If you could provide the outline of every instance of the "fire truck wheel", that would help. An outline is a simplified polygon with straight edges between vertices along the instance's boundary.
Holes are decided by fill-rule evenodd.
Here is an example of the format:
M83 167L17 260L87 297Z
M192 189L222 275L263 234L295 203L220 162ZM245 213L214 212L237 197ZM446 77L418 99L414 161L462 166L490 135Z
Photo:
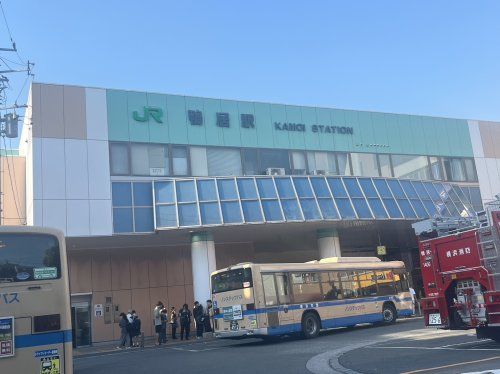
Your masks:
M311 312L306 312L302 318L302 336L307 339L308 339L316 337L319 333L320 329L320 323L319 319L316 314Z
M395 307L391 304L384 304L382 312L383 318L383 323L386 324L390 324L395 323L397 317L397 313Z

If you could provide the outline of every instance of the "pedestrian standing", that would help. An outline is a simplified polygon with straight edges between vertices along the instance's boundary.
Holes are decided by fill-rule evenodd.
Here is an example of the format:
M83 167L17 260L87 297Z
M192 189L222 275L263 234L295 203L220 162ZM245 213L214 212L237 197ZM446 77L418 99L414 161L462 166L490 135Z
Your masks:
M189 340L190 329L191 317L191 312L188 308L188 304L184 304L182 308L180 309L179 314L180 323L181 329L181 340L185 339Z
M172 306L171 309L170 313L170 317L169 321L171 326L171 333L172 339L177 339L176 334L176 330L178 325L177 318L177 313L174 306Z
M139 343L141 335L141 321L139 317L135 311L133 311L133 320L132 325L133 337L134 341L133 346L140 347L142 344Z
M129 338L129 347L133 347L133 339L135 335L135 332L133 328L133 325L135 310L129 310L126 316L128 322L127 327Z
M167 341L167 323L168 317L167 313L168 313L166 308L163 308L161 312L161 343L164 343L164 345Z
M197 339L201 339L203 335L204 325L204 313L203 306L197 301L195 301L193 311L193 316L195 321L196 327L196 333Z
M128 335L128 331L127 327L129 323L126 314L122 312L120 315L121 318L119 322L120 332L121 333L120 338L118 349L122 349L125 348L127 340Z
M160 301L158 301L154 309L153 310L153 319L155 328L155 332L157 335L157 345L161 345L161 311L163 308L163 303Z
M204 319L204 326L205 332L212 332L213 330L212 326L213 310L212 302L211 300L207 300L206 302L207 306L205 310Z

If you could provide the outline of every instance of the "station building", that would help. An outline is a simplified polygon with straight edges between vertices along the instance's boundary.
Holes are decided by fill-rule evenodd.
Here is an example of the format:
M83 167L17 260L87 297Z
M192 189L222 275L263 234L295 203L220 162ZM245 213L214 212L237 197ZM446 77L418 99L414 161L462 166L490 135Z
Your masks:
M300 262L335 256L375 256L378 246L384 246L387 253L379 252L383 260L402 259L411 273L415 288L420 289L417 243L410 223L429 217L456 217L472 215L500 190L500 147L500 124L481 121L252 102L63 85L33 83L31 89L18 153L25 159L25 211L27 224L59 228L66 234L69 254L71 299L77 346L119 338L119 329L114 320L114 313L134 308L141 317L146 335L153 335L151 309L158 300L175 307L210 298L209 272L240 262Z

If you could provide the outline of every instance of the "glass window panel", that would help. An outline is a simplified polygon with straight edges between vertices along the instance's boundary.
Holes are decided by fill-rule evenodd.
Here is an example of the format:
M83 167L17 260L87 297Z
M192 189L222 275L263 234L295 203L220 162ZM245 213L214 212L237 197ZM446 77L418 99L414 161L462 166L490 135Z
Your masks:
M379 154L378 157L381 175L383 177L392 177L392 171L390 161L390 155L383 154Z
M297 174L299 175L307 173L306 157L304 152L300 152L294 151L292 153L291 151L292 163L293 169L292 174Z
M202 201L210 201L217 200L217 195L215 183L215 180L212 180L208 179L206 180L197 180L197 185L199 200Z
M397 199L397 201L406 219L407 218L416 218L416 215L411 206L408 200L404 199Z
M217 202L206 202L204 203L200 203L200 212L202 223L202 224L206 225L213 224L219 224L221 223L221 219L219 210L219 206Z
M294 298L294 303L299 303L316 302L322 300L322 296L321 292L320 285L317 278L317 274L313 273L292 273L292 287Z
M245 220L245 222L262 222L263 220L262 214L259 202L260 201L254 200L250 201L241 201L244 216Z
M166 181L168 182L155 182L155 200L157 204L160 203L173 203L174 201L174 183L170 181Z
M351 170L350 166L349 155L346 153L337 153L336 156L338 164L338 174L341 175L351 175Z
M351 158L353 173L356 176L379 176L376 154L362 153L351 153Z
M250 178L239 178L238 177L237 182L239 193L241 199L257 199L258 195L256 189L254 179Z
M412 183L418 195L422 200L429 199L430 199L430 197L422 182L417 181L413 181Z
M290 165L288 151L284 150L279 150L261 149L260 152L260 159L261 167L264 172L269 168L281 168L285 169L286 174L290 174Z
M279 205L278 200L262 200L262 206L266 220L267 221L283 221L283 219Z
M417 193L413 187L413 186L410 181L404 180L400 180L402 181L399 181L404 190L406 194L409 198L418 198L418 197Z
M157 227L177 227L177 222L175 205L160 205L156 207L156 221Z
M379 193L382 198L391 198L393 197L389 189L385 180L381 179L373 179L374 183Z
M152 184L149 182L143 183L137 182L133 182L133 197L135 206L153 206L152 191Z
M405 194L398 181L396 180L387 180L387 182L395 198L406 198Z
M388 216L379 198L368 198L368 202L375 217L379 219L388 218Z
M149 167L149 151L148 144L130 144L131 152L131 157L132 175L138 175L142 176L150 174Z
M349 199L345 198L337 198L335 199L337 206L337 207L342 218L347 219L355 219L356 215L353 208L352 207L350 202Z
M190 226L199 225L199 221L197 205L196 203L191 203L187 204L178 204L179 222L179 226Z
M242 152L243 174L246 175L255 175L262 174L262 170L259 169L258 160L258 149L243 149Z
M127 182L112 182L112 202L113 206L132 206L132 200L131 183Z
M203 147L189 146L190 157L191 175L196 176L208 176L207 153L206 149L207 148Z
M364 198L354 198L353 197L352 202L357 213L359 218L373 218L369 208Z
M260 195L261 198L276 198L276 192L272 178L257 178L256 180L258 188Z
M443 158L443 164L446 174L447 180L454 181L466 181L465 173L461 159L455 158Z
M218 179L217 182L220 200L226 200L237 199L238 197L236 188L235 183L233 179Z
M314 197L313 192L310 184L308 178L304 178L292 177L293 180L297 194L300 197Z
M391 218L403 218L402 214L399 209L394 199L390 198L384 198L382 199L388 213Z
M452 187L457 196L460 200L463 203L468 204L469 202L461 188L457 185L453 185Z
M149 144L149 174L156 176L164 176L169 175L169 168L168 147L164 145L159 145Z
M235 176L242 175L242 171L241 154L239 149L217 148L207 148L207 153L208 175L211 176L229 176L233 175Z
M179 176L188 175L188 164L187 147L183 146L172 146L172 160L173 174Z
M339 178L327 178L331 191L334 197L346 197L348 196L344 186L341 179Z
M434 203L430 200L424 200L423 203L426 208L427 212L428 212L430 217L435 217L436 215L439 216L438 210L437 209Z
M350 197L363 197L362 191L361 190L355 178L344 178L344 183L348 191Z
M464 159L464 163L466 176L467 181L477 181L477 177L475 168L474 161L473 159Z
M323 177L311 177L310 180L313 187L315 193L318 198L325 197L331 197L330 194L326 181L327 180Z
M279 196L282 198L295 198L295 194L293 186L291 180L288 178L275 178L275 181Z
M316 203L315 199L306 199L302 198L301 197L300 202L304 216L304 219L308 220L321 219L321 216Z
M336 154L334 153L328 152L327 155L328 169L326 170L328 174L332 174L339 175L336 162Z
M378 195L376 190L371 179L367 178L359 178L358 181L361 186L366 197L378 197Z
M307 152L306 155L307 156L308 172L310 174L312 174L313 171L318 169L316 166L315 152Z
M413 179L426 180L430 179L430 173L427 156L399 155L392 155L392 163L394 171L394 176L398 178L406 178Z
M180 202L189 202L196 201L196 198L194 182L193 180L189 180L185 181L176 181L177 201Z
M441 165L440 159L441 158L432 156L430 157L429 157L432 176L433 179L438 180L442 180L443 178L442 170Z
M322 198L317 200L322 213L324 219L338 219L339 217L338 213L335 207L331 198Z
M221 202L221 208L223 216L224 223L238 223L242 222L242 220L240 208L239 203L236 201L230 201L228 202Z
M134 208L135 232L153 232L154 230L153 207L147 208L139 207L141 208Z
M448 193L452 201L456 203L460 203L460 199L458 197L451 184L444 183L443 185Z
M480 191L481 190L477 187L470 187L469 190L470 195L472 204L475 211L479 211L483 210L483 206Z
M441 201L441 199L438 192L437 192L432 183L428 182L424 182L423 184L427 192L433 201Z
M410 202L413 207L419 218L425 218L429 216L424 206L420 200L414 199L410 199Z
M296 199L291 199L287 200L281 200L281 202L283 210L285 217L285 219L289 221L293 221L302 220L302 216L298 203Z
M129 175L130 173L129 163L128 144L126 143L110 143L110 163L111 175Z
M129 233L133 232L133 219L132 208L113 208L113 225L114 233Z

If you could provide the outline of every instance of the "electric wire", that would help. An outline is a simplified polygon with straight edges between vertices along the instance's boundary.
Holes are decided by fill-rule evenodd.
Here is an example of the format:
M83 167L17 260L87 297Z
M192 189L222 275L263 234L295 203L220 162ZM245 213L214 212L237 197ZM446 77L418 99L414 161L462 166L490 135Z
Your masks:
M9 158L7 155L7 151L5 137L2 136L3 140L6 157L8 171L11 189L13 194L14 202L17 214L19 218L23 223L25 219L21 216L20 211L18 200L16 197L16 194L14 190L14 185L12 181L12 176L10 167Z
M15 42L14 42L10 28L8 24L6 16L4 10L3 5L1 0L0 1L0 7L3 17L8 33L11 41L13 45L13 47L15 46ZM27 64L26 63L22 58L18 52L16 47L15 49L16 55L23 64Z

